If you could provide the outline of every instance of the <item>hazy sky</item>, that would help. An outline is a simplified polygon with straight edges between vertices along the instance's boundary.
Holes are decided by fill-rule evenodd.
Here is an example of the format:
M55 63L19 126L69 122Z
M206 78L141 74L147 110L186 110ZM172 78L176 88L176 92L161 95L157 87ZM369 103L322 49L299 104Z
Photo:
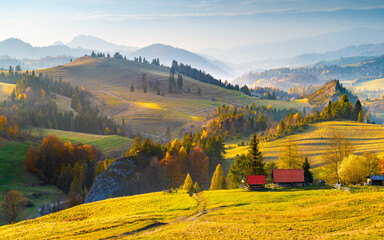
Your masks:
M384 28L384 0L317 0L311 1L305 0L217 0L205 1L189 0L164 0L160 1L148 0L0 0L0 24L0 41L15 36L35 46L45 46L57 41L69 42L73 37L82 34L95 36L114 43L140 47L155 43L162 43L197 51L207 48L233 48L271 41L277 41L349 29L359 27Z

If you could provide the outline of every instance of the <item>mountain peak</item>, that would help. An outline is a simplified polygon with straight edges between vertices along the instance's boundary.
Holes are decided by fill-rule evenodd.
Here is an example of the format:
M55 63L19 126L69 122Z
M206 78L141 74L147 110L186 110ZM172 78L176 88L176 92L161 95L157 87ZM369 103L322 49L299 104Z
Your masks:
M307 96L309 103L317 107L325 107L328 103L330 101L334 102L339 100L340 99L342 95L346 94L350 102L354 102L353 103L357 101L357 97L345 88L343 86L339 81L340 80L332 80L324 85L318 90L315 92L308 95Z

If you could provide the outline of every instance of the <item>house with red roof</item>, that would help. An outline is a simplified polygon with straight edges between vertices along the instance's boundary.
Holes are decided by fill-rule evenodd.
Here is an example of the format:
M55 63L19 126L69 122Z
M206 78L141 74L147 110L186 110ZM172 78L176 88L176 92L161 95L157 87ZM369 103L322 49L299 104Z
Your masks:
M266 181L265 176L266 175L248 175L247 177L248 189L251 191L260 190L265 188Z
M280 186L286 186L284 187L295 186L304 186L305 181L304 174L304 170L302 169L273 169L272 173L273 183L274 183Z

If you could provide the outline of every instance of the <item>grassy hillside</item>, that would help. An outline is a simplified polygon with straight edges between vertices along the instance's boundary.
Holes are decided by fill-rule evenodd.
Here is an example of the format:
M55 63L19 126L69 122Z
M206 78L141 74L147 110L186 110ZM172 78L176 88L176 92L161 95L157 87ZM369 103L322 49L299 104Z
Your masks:
M286 139L290 137L296 142L299 147L299 151L304 155L308 155L309 160L313 165L314 168L322 163L322 155L326 147L327 139L334 133L343 133L346 137L355 146L356 154L361 154L369 151L378 153L383 156L384 152L384 127L381 125L367 124L350 121L331 121L329 122L310 124L309 129L304 132L279 139L268 142L264 142L260 144L260 149L267 161L277 161L279 154L279 149ZM240 138L226 143L226 158L230 163L237 154L247 153L248 146L237 146L240 140ZM248 140L244 138L244 142L248 142Z
M16 86L15 84L9 84L0 82L0 101L2 101L8 98L10 94L11 94L13 90Z
M358 89L363 90L365 89L369 91L374 91L380 89L384 90L384 78L378 78L380 79L376 79L363 82L358 83L355 85Z
M42 134L43 136L54 135L58 137L64 142L68 140L74 144L80 142L84 144L90 144L102 150L103 153L107 155L113 155L120 156L128 150L132 144L133 140L128 138L114 135L102 135L82 133L76 132L56 130L54 129L34 129L31 134L38 136Z
M40 70L36 71L51 74L56 78L62 77L64 81L68 81L73 84L91 91L99 99L98 105L104 113L120 121L124 118L126 122L130 123L133 127L154 135L163 134L169 125L172 129L174 138L178 133L179 129L188 125L197 123L200 118L215 110L218 105L224 104L233 104L240 105L252 103L280 108L302 107L306 105L298 102L288 102L261 100L247 96L242 93L200 82L185 76L183 89L174 94L168 94L168 84L169 68L123 60L100 58L95 59L84 57L64 66ZM165 96L156 95L155 83L158 79L161 89L165 91ZM143 83L141 79L145 72L148 85L148 92L143 94ZM135 92L130 92L131 82L135 88ZM196 95L199 87L202 91L202 96Z
M41 183L36 176L26 171L23 167L25 159L25 155L29 147L29 143L24 143L0 139L0 201L1 201L5 193L10 190L17 190L23 193L27 199L31 201L34 206L26 210L23 217L34 217L37 213L37 208L41 205L49 202L57 197L64 198L65 196L59 189L51 185L41 185ZM33 193L42 195L34 197ZM0 219L0 224L2 223L2 219Z
M300 189L280 190L260 192L250 192L242 190L228 190L208 191L200 193L198 201L183 192L173 194L153 193L113 199L78 206L67 210L17 224L0 227L0 234L3 239L52 239L56 238L67 239L103 239L107 238L116 239L140 239L144 238L155 239L223 239L236 238L277 239L339 239L352 238L356 239L379 238L384 234L384 218L381 213L384 209L382 202L384 191L378 191L374 188L356 188L352 193L327 189L314 189L302 188ZM204 203L207 211L202 211Z

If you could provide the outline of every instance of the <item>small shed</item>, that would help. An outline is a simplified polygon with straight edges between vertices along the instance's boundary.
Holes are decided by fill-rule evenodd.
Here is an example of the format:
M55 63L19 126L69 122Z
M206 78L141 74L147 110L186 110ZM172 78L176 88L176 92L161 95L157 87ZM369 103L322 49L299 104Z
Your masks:
M252 191L264 189L265 187L266 182L265 175L249 175L247 176L248 188L251 192Z
M281 186L287 187L298 186L304 186L305 181L304 174L304 170L302 169L273 169L272 174L273 182L278 185Z
M383 186L384 184L383 185L384 180L384 176L380 175L371 175L367 178L370 180L370 185L381 186Z

